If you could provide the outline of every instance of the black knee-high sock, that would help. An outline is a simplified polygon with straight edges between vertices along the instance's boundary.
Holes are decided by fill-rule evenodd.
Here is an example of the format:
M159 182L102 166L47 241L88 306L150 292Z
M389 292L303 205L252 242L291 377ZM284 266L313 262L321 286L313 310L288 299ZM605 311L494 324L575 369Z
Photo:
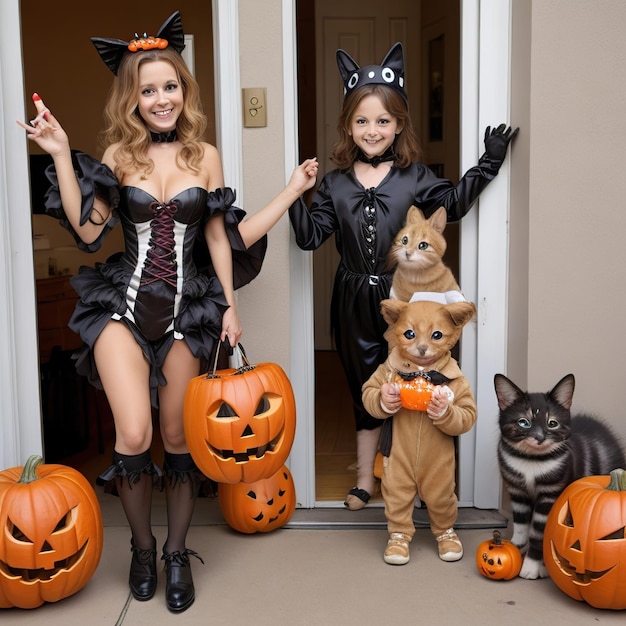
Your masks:
M123 455L114 450L113 457L113 462L120 470L116 477L117 488L125 514L130 526L134 543L139 549L148 550L153 548L153 538L151 526L151 513L153 482L153 468L150 449L137 455Z
M197 477L197 468L190 454L173 454L165 451L163 472L165 476L165 485L167 506L168 532L167 539L162 550L167 553L179 552L184 553L186 546L185 542L193 513L199 485Z

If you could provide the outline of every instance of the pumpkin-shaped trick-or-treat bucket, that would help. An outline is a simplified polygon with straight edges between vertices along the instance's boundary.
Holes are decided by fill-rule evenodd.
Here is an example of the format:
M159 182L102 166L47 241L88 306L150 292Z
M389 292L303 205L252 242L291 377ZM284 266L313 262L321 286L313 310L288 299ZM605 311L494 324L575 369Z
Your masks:
M186 439L192 456L199 469L208 477L219 483L255 482L272 476L279 471L287 459L295 436L296 417L295 400L290 381L280 366L274 363L249 364L242 348L238 347L244 363L241 367L218 370L193 378L187 388L184 405L184 426Z
M103 549L103 526L100 508L95 492L81 473L71 467L55 464L42 465L41 456L31 456L24 467L16 467L0 472L0 607L36 608L46 602L56 602L77 592L87 584L98 566Z

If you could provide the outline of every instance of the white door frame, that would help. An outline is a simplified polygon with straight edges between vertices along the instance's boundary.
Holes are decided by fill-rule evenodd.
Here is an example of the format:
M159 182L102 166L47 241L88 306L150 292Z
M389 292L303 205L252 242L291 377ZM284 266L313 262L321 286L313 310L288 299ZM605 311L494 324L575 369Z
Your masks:
M0 274L0 390L0 469L24 464L30 454L42 454L42 430L40 405L35 283L33 259L27 142L24 131L14 121L25 117L23 74L20 53L21 49L20 0L4 0L0 5L0 213L0 257L2 270Z
M499 509L501 502L501 484L496 455L498 436L498 409L493 386L493 375L498 372L506 372L509 234L508 230L510 197L509 172L509 157L497 177L481 195L478 204L461 223L460 280L467 297L476 303L478 311L476 325L466 328L462 337L463 369L473 388L478 406L478 420L473 430L460 439L459 461L460 465L459 499L461 505L487 509ZM461 34L461 172L474 165L484 149L483 136L485 127L510 121L511 16L512 12L511 0L462 0ZM466 361L466 355L475 355L475 359Z

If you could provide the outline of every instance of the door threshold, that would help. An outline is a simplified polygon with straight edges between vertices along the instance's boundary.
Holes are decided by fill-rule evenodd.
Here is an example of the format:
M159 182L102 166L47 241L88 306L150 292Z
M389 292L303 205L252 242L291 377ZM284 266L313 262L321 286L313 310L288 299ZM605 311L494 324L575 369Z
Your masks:
M288 529L323 529L338 530L342 529L351 530L358 529L363 530L386 529L387 525L383 507L378 506L369 506L357 511L352 511L345 508L331 507L324 507L312 509L305 509L299 508L295 510L290 520L284 527ZM508 519L497 510L459 507L456 529L483 529L506 528L508 524ZM429 528L429 523L427 509L421 508L414 511L413 520L417 528Z

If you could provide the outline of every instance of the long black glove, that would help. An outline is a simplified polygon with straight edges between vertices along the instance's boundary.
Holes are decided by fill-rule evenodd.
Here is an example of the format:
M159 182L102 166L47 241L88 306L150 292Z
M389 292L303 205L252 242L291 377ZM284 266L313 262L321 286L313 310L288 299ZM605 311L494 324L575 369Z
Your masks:
M492 130L489 125L486 129L484 139L486 154L491 161L502 163L506 155L509 144L519 132L519 127L514 130L510 127L507 128L505 124L502 124Z

